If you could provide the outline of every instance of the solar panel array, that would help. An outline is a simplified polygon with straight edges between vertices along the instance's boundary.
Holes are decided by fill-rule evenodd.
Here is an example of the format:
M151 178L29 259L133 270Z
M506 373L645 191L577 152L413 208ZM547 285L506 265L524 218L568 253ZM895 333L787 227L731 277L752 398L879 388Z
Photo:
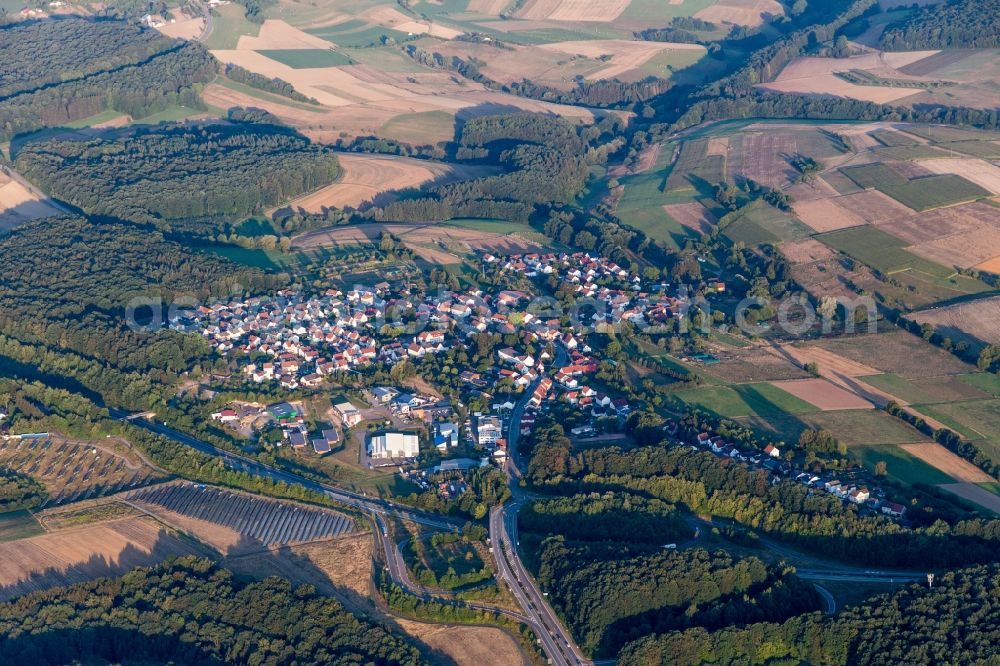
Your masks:
M331 537L354 531L355 525L351 517L331 511L303 507L192 484L169 484L149 487L129 493L128 500L156 505L170 511L227 527L267 546L310 541Z

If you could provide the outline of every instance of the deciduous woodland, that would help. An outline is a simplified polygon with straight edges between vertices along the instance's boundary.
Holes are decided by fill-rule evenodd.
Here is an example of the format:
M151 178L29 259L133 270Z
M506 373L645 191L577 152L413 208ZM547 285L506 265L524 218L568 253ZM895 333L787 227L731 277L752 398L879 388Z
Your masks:
M241 122L221 125L159 127L125 132L118 136L88 140L51 140L30 142L19 151L15 163L20 171L57 197L74 204L90 214L103 215L196 235L213 235L219 222L234 221L333 182L339 170L336 157L331 150L313 144L292 129L275 125ZM154 181L158 184L154 190L148 186Z
M418 651L380 626L354 616L332 598L318 595L310 585L297 586L276 577L253 583L239 583L230 572L202 559L184 558L163 567L135 570L119 579L102 579L49 592L31 595L0 605L0 653L5 664L28 666L79 662L211 664L276 663L414 665L421 663Z

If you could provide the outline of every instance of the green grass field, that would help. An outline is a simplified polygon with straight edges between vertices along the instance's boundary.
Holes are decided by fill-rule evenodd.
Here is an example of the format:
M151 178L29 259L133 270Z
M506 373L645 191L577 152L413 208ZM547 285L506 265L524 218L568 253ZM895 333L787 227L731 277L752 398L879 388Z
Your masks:
M939 279L946 279L955 272L951 269L929 261L904 250L905 241L873 226L863 225L817 235L818 240L885 274L906 270L914 270Z
M213 17L213 29L205 44L206 48L213 49L235 49L240 37L245 35L254 36L259 34L260 26L249 21L245 18L244 9L241 5L234 3L233 4L220 6L212 9Z
M1000 462L1000 398L956 403L944 403L929 405L918 405L918 409L930 416L937 419L971 441L995 462Z
M882 461L886 462L886 473L888 477L905 484L923 483L932 485L956 482L951 477L910 454L896 445L878 445L874 446L858 446L851 449L851 453L863 466L873 471L877 462Z
M776 243L781 241L796 240L810 236L813 231L787 214L768 204L762 203L725 228L724 235L733 242L742 242L749 246L754 246L766 243Z
M863 377L862 382L891 394L907 402L927 404L989 398L991 394L976 386L974 382L966 381L964 377L952 376L927 378L913 381L896 374L888 373L887 374Z
M874 188L915 210L922 211L990 196L991 193L974 183L955 175L946 175L930 176L914 180L909 180L882 163L842 167L840 171L862 188Z
M889 147L898 146L903 146L920 145L918 141L912 136L894 130L884 129L879 129L868 133L882 144Z
M398 43L408 40L409 36L404 32L369 24L359 20L352 20L337 25L323 28L305 30L309 33L319 37L339 46L349 48L358 48L383 45L387 39L391 39Z
M623 177L619 179L624 188L624 193L618 204L617 214L625 223L638 229L648 236L671 247L680 247L687 238L691 237L692 232L682 226L667 214L663 208L664 204L685 203L693 201L696 194L693 190L679 193L664 193L663 187L666 170L673 154L674 146L669 143L662 147L657 162L654 167L643 173Z
M960 380L974 387L995 397L1000 397L1000 376L990 373L970 373L970 374L958 376Z
M329 49L278 49L276 50L261 50L257 52L266 57L295 69L301 69L335 67L354 64L353 60L345 54Z
M803 414L770 415L765 417L746 417L737 419L755 430L764 439L795 442L805 429L828 429L839 440L849 447L909 443L927 440L920 433L885 413L877 410L841 410Z
M162 122L179 122L193 117L202 116L207 113L211 113L211 110L195 109L189 107L177 105L143 118L138 119L134 119L132 124L149 125L158 124Z
M408 142L416 144L435 143L443 137L450 138L454 136L456 121L455 116L445 111L436 110L430 111L401 114L394 117L383 124L379 131L380 135L404 137Z
M21 539L39 535L44 533L44 530L35 518L27 510L19 510L0 514L0 542Z
M760 383L731 386L702 387L678 393L677 397L688 404L699 406L720 416L728 418L755 416L764 418L789 414L805 414L817 411L815 407L770 384Z
M665 191L669 191L694 189L703 195L712 196L714 186L725 180L726 168L726 158L720 155L707 156L708 139L694 139L683 143L676 161L671 169L666 181Z
M106 110L92 116L63 124L63 126L75 129L79 129L92 126L97 124L106 122L120 117L124 114L114 110Z

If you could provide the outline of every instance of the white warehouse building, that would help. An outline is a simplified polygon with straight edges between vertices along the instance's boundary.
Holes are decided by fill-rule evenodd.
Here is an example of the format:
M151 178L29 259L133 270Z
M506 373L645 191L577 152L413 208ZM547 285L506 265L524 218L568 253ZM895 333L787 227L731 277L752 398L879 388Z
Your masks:
M419 436L415 434L392 432L387 432L371 437L369 444L369 454L372 459L401 458L416 458L419 454Z

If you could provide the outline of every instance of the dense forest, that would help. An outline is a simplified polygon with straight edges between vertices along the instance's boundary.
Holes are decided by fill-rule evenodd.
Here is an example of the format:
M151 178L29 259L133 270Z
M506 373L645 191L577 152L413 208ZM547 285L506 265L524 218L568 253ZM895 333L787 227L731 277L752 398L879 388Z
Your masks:
M722 551L710 553L703 549L668 550L657 546L639 547L616 541L576 544L560 536L546 539L541 546L538 571L539 584L548 592L555 607L568 622L584 650L596 656L614 656L625 642L653 633L698 626L713 629L743 623L781 620L818 608L818 600L812 587L795 577L790 570L767 566L757 558L735 559Z
M0 605L0 660L11 666L32 666L73 663L165 663L198 665L245 664L340 664L409 666L421 663L418 651L380 626L350 614L334 599L318 595L313 587L275 578L249 583L237 582L231 573L206 560L186 556L160 568L136 569L120 578L104 579L29 595Z
M825 493L813 494L806 487L787 479L772 485L765 470L753 470L728 458L721 459L709 453L660 443L629 450L610 447L572 454L561 425L547 421L535 428L528 478L537 486L566 493L617 490L634 492L684 506L689 511L725 518L832 558L882 566L941 568L997 561L1000 544L1000 520L979 518L955 520L943 515L926 526L907 528L881 515L861 515L857 508Z
M137 118L142 118L176 105L197 109L204 108L195 85L206 83L216 76L217 63L204 47L195 42L184 42L158 52L142 61L12 94L0 99L0 138L5 140L21 134L82 119L110 109ZM45 26L59 25L59 22L44 22Z
M546 534L560 534L576 540L591 541L628 541L658 545L679 540L690 535L691 530L673 505L656 499L648 499L632 493L594 493L534 501L523 508L518 514L518 525L525 531Z
M15 93L33 90L49 84L68 81L140 62L169 47L171 41L152 30L146 30L135 24L119 21L68 18L59 20L36 22L21 22L0 27L0 99Z
M888 26L881 36L880 47L887 51L906 51L930 49L995 48L1000 46L1000 0L952 0L948 3L928 5L918 9L901 20Z
M218 222L232 220L257 212L332 182L338 174L338 160L330 149L314 145L289 127L244 122L201 126L164 126L110 133L90 140L42 140L28 143L17 153L15 165L25 176L55 196L93 214L104 215L201 236L215 236Z
M16 510L33 508L44 502L47 497L47 492L42 484L30 477L8 469L0 469L0 512L4 512Z
M912 585L894 594L875 598L844 610L832 618L816 613L793 618L781 624L764 623L712 632L696 629L643 638L626 646L619 654L620 666L693 666L703 664L734 666L773 664L808 664L892 666L900 664L951 664L956 666L995 663L996 647L1000 641L1000 566L994 564L939 575L930 591L923 585Z
M95 222L78 217L45 218L22 226L0 239L0 333L22 341L74 352L99 363L130 370L184 371L209 354L207 346L201 338L162 330L153 333L128 329L126 315L133 298L161 300L164 308L180 297L200 299L243 291L256 291L283 283L283 278L267 276L256 269L236 265L210 254L197 253L164 238L160 232L113 222ZM153 311L140 308L135 317L154 315ZM155 315L163 315L159 306L155 307Z
M467 162L500 166L504 173L479 179L432 188L427 194L399 201L368 213L380 221L424 221L466 216L528 222L539 205L572 202L586 184L587 165L606 161L608 155L621 145L621 121L610 117L597 125L581 129L566 120L536 114L516 113L471 119L463 126L454 158Z

